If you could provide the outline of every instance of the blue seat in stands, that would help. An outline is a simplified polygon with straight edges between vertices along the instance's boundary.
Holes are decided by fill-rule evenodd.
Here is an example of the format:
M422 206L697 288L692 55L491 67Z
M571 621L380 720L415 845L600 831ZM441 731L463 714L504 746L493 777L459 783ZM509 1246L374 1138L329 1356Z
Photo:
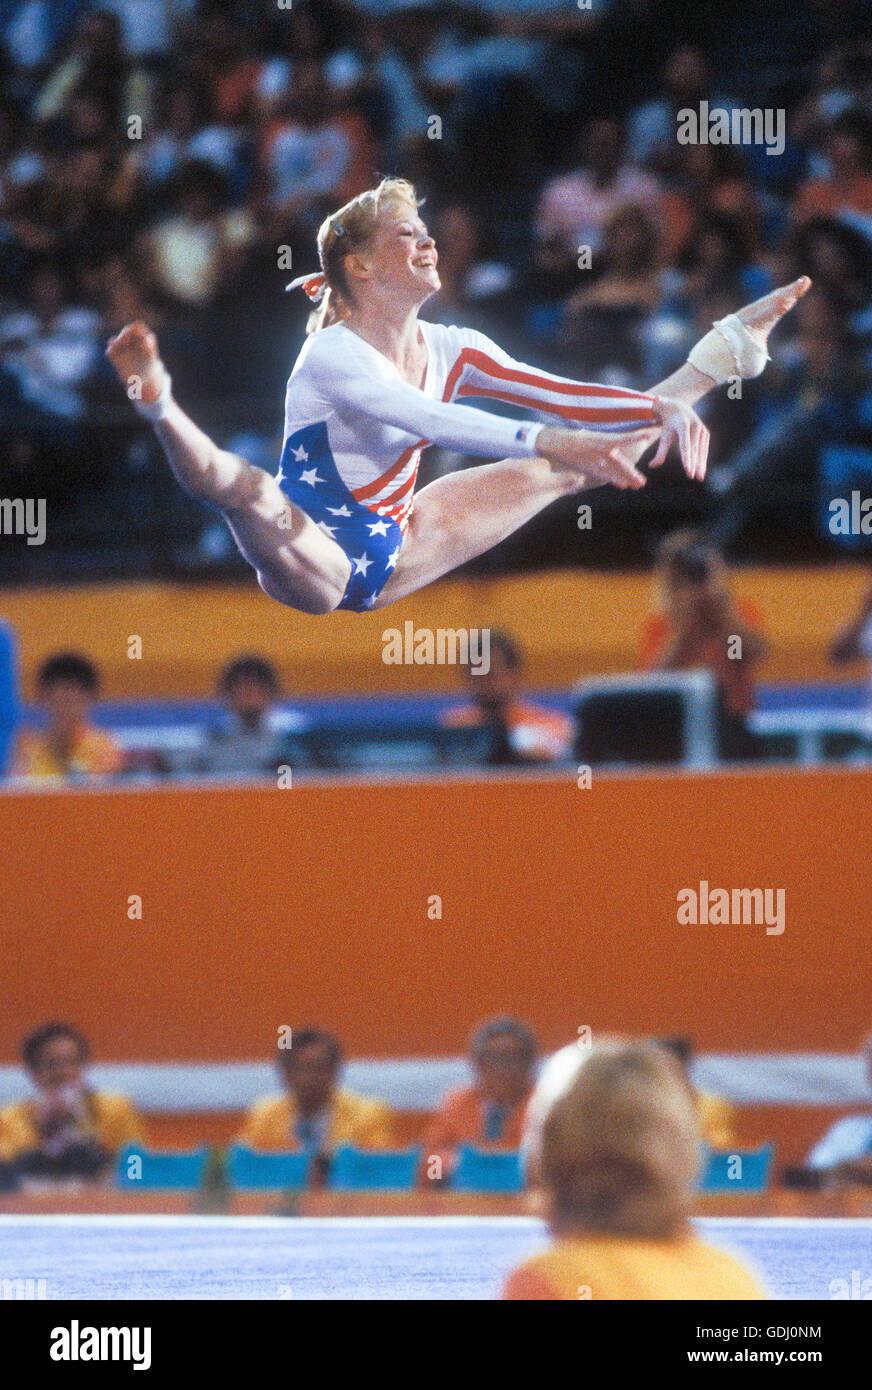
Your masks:
M486 1192L514 1193L522 1191L525 1185L521 1157L518 1152L486 1152L464 1144L459 1150L458 1164L453 1173L450 1186L454 1190Z
M236 1143L227 1150L227 1178L231 1185L240 1190L264 1189L283 1190L299 1190L306 1186L309 1173L310 1155L302 1152L260 1152Z
M126 1147L119 1156L116 1169L116 1182L118 1186L128 1190L163 1189L195 1189L201 1185L209 1156L208 1146L201 1146L192 1151L182 1152L156 1151L134 1144Z
M367 1190L396 1191L410 1191L416 1184L420 1149L416 1147L401 1151L364 1151L344 1144L335 1151L331 1162L328 1184L331 1189L337 1191Z
M760 1193L767 1190L774 1153L774 1146L770 1144L751 1151L710 1151L703 1172L700 1184L700 1191L708 1193Z

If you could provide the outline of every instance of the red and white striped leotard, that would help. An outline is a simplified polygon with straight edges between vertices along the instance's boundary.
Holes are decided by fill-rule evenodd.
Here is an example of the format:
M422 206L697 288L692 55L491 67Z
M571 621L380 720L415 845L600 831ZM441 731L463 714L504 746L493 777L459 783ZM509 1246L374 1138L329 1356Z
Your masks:
M343 484L359 504L396 522L404 533L410 515L421 450L429 443L488 458L534 456L536 438L542 425L520 419L512 420L455 403L464 397L496 399L544 413L567 425L618 434L656 424L651 396L625 389L574 382L514 361L486 336L472 329L419 322L429 355L423 389L408 384L385 355L341 323L311 334L302 348L287 384L284 441L315 422L325 424L330 453Z

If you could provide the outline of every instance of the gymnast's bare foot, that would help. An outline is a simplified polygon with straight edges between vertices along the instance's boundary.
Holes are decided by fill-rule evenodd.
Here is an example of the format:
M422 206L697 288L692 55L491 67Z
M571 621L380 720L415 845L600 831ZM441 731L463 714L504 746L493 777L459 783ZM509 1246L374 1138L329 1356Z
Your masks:
M152 404L158 400L167 373L161 360L155 335L143 322L135 322L125 326L108 344L106 354L130 398L140 400L145 404Z
M812 283L809 277L803 275L790 284L777 289L738 311L737 316L760 346L765 348L770 333L777 324L808 291Z

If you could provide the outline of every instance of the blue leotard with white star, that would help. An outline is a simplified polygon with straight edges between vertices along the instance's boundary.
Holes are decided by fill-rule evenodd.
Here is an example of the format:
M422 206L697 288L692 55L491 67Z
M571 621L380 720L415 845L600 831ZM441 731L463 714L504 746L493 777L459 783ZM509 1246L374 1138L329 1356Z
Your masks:
M429 442L466 453L492 458L533 456L540 425L520 418L513 420L454 403L464 397L499 399L552 416L563 423L611 433L625 432L656 423L651 396L627 390L572 382L514 361L486 336L471 329L420 322L429 357L423 388L412 387L380 351L340 323L318 331L307 339L288 381L283 449L277 479L284 493L338 543L351 562L351 576L340 607L357 611L371 609L397 563L414 503L414 491L421 451Z

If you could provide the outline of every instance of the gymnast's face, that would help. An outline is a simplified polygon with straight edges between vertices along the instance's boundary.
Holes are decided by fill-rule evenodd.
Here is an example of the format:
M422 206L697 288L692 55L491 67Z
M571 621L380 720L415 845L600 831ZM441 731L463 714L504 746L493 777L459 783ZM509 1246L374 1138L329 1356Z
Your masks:
M433 239L417 212L410 204L393 203L383 211L368 248L352 259L358 264L349 267L352 277L390 291L392 295L421 304L440 288L441 283L437 269L438 257Z

